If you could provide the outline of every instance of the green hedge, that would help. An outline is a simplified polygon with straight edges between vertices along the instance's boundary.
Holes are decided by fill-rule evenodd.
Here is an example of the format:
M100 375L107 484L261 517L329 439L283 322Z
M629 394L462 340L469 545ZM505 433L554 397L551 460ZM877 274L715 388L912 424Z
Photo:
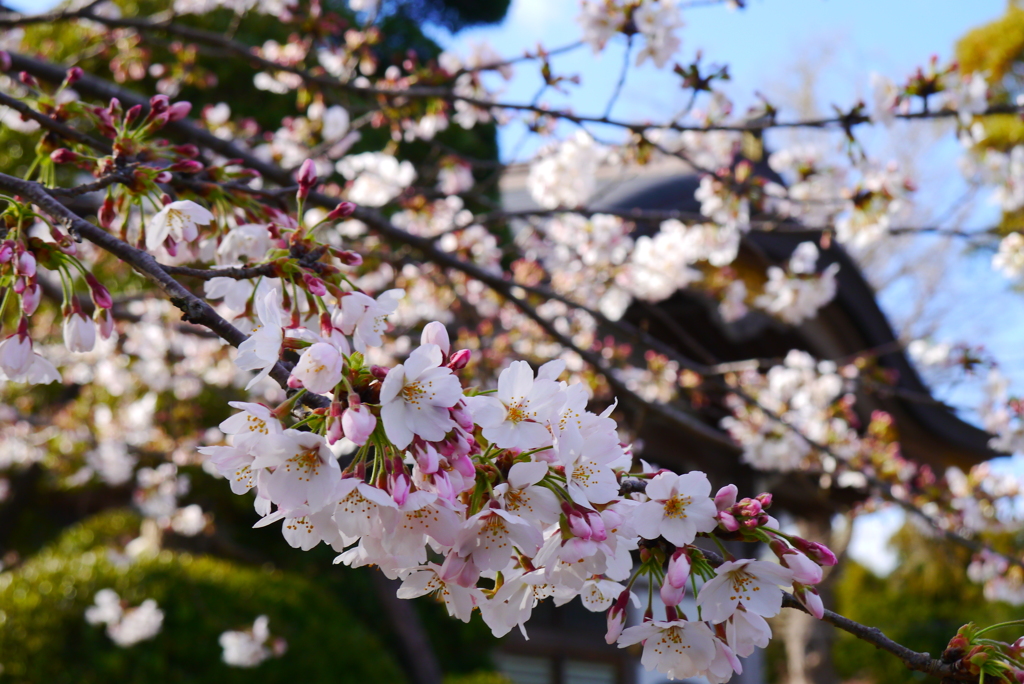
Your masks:
M404 682L405 676L379 641L334 594L302 576L288 572L244 566L209 557L163 551L156 557L126 566L113 563L104 545L109 541L131 539L138 527L137 517L115 511L69 529L60 539L23 565L0 576L0 681L62 684L179 682L227 684L250 681L254 673L264 682L335 682L339 683ZM162 632L155 638L124 649L113 644L100 626L88 625L83 615L98 590L109 587L134 605L153 597L165 614ZM222 661L218 637L224 630L246 628L260 613L269 615L271 632L286 639L289 647L283 658L267 660L255 670L228 667Z

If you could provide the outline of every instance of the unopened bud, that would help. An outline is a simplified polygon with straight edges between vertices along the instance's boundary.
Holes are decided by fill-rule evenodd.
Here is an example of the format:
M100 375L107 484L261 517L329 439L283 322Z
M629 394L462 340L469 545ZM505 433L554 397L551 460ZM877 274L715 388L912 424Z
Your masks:
M298 196L299 199L305 199L308 195L310 191L316 184L318 180L314 162L307 158L302 164L295 179L299 185Z
M820 565L825 566L834 566L838 562L836 556L829 548L822 544L806 540L799 537L793 537L792 541L795 547L804 553L810 558Z
M81 67L76 66L68 69L64 83L69 86L80 80L85 73Z
M113 199L108 197L104 200L98 213L98 219L102 227L106 229L111 229L117 216Z
M168 170L172 172L190 173L199 173L204 169L204 165L201 162L193 160L181 160L174 163L168 167Z
M99 282L93 274L87 273L85 278L90 290L91 297L96 306L103 309L109 309L114 305L109 291L104 285Z
M452 354L447 366L451 369L456 371L465 368L468 364L472 355L470 350L466 349L461 349Z
M311 294L322 297L327 295L327 289L323 280L318 277L305 273L304 272L303 277L306 288Z
M103 339L109 339L114 329L114 317L109 309L98 308L94 313L94 319L98 327L98 331Z
M36 87L38 84L37 80L30 74L25 71L19 72L19 80L24 84L30 87Z
M447 358L450 351L450 345L449 336L446 327L441 323L437 321L433 321L426 324L421 335L421 345L434 344L439 347L444 357Z
M363 261L363 257L359 254L351 251L343 250L335 250L334 255L341 261L343 265L355 267L362 265Z
M57 164L65 164L77 162L80 156L71 150L66 148L59 148L50 153L50 159Z
M23 313L27 316L31 316L37 309L40 303L42 295L41 287L36 283L27 285L22 294L22 307Z
M168 109L170 100L167 95L159 94L152 97L151 98L149 103L151 112L149 116L153 117L163 113Z
M192 103L185 101L175 103L168 108L168 121L173 122L181 120L186 118L192 109Z
M726 511L721 511L718 515L719 522L727 531L734 532L739 529L739 523L733 515Z
M36 273L36 259L33 253L28 251L24 251L18 256L17 265L17 269L18 274L27 277L33 277Z
M719 511L723 511L731 507L735 504L737 499L738 489L735 484L729 484L718 491L714 499L716 507Z
M197 146L193 144L182 144L184 145L173 146L173 151L180 156L193 159L199 157L199 150Z
M379 380L384 380L386 377L390 369L386 367L375 365L370 366L370 372L373 377Z
M356 205L350 202L344 201L339 203L336 207L327 214L326 219L332 221L350 217L354 212L356 208Z

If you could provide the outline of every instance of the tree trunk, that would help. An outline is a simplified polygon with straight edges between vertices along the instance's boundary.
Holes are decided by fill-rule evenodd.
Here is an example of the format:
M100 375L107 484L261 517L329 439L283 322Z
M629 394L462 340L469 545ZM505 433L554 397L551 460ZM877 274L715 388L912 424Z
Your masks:
M395 595L400 583L396 580L390 580L378 571L372 570L375 590L388 617L391 627L398 642L398 648L403 667L406 671L412 684L442 684L442 671L415 607L411 601L400 599Z
M839 680L832 661L832 650L836 631L832 626L800 611L790 610L785 612L782 631L786 655L786 669L785 680L787 684L838 684ZM833 535L831 522L827 516L814 519L802 518L797 523L800 535L811 540L822 541L840 555L848 542L849 532L839 535ZM826 568L824 580L817 588L826 607L833 606L832 587L836 575L831 568Z

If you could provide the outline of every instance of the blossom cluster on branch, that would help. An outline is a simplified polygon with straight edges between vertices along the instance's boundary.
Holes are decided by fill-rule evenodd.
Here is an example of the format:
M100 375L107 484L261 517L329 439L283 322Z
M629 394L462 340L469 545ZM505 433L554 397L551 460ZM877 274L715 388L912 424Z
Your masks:
M205 535L216 522L189 498L190 480L178 469L198 464L253 500L260 527L279 523L286 542L306 551L324 542L350 567L372 566L400 583L399 598L435 595L458 620L479 613L496 636L523 629L539 601L574 601L608 616L608 643L643 644L642 663L671 677L727 681L772 636L767 622L787 601L886 648L912 667L946 677L1021 676L1019 647L980 639L985 630L963 630L944 661L927 660L825 610L815 588L836 557L823 544L790 534L769 512L771 493L743 499L733 484L717 491L702 471L675 473L639 461L638 416L650 412L695 439L710 440L760 471L811 473L824 489L854 488L863 500L896 502L938 532L970 545L981 534L1015 528L1016 486L984 465L941 473L902 457L893 418L881 410L859 419L857 393L894 391L895 378L864 356L848 363L824 362L796 349L762 373L762 362L723 371L653 337L628 314L687 292L726 327L751 321L783 329L813 321L839 289L839 263L824 258L833 239L858 254L909 233L917 182L896 164L867 157L857 138L858 126L948 118L968 151L963 171L1009 212L1021 209L1021 150L984 149L984 117L1020 109L994 99L983 78L932 63L901 85L876 77L872 106L859 102L829 118L785 122L767 100L740 118L717 84L729 69L695 62L673 68L692 100L684 112L645 123L612 117L622 80L603 116L548 107L541 97L579 81L553 68L554 49L506 59L481 44L470 55L386 54L375 2L354 2L343 13L316 2L175 0L177 15L272 14L294 33L247 43L173 18L126 17L109 1L29 17L0 10L0 116L33 152L17 175L0 174L0 381L18 400L1 409L0 469L43 462L69 490L94 481L125 488L153 531L124 548L126 561L159 548L161 534ZM681 12L670 0L588 0L581 5L582 43L597 52L625 39L630 64L665 68L680 55ZM669 162L697 177L693 211L618 211L600 204L601 174ZM480 135L489 124L522 125L545 140L521 169L533 208L508 212L494 201L494 185L512 165L471 156L456 135ZM106 58L113 81L141 85L154 78L158 93L146 99L78 66L67 68L30 56L33 26L73 22ZM208 50L233 57L258 96L290 102L287 117L239 116L247 103L209 100L200 108L178 97L188 87L204 92L217 78L196 63ZM125 647L158 633L163 614L150 600L133 609L107 589L86 617ZM1020 602L1020 557L981 546L969 573L994 597ZM225 663L248 668L285 651L263 616L250 629L221 635ZM984 416L996 450L1020 451L1021 408L995 374ZM753 269L741 253L753 233L772 230L808 233L786 257ZM765 155L760 133L775 127L824 129L841 135L841 146L798 143ZM539 68L545 86L532 103L503 102L501 89L513 70ZM1013 231L1001 239L992 267L1013 278L1024 272L1024 240ZM59 383L86 387L63 405L34 399L30 386ZM234 414L216 427L172 407L191 400ZM733 557L724 542L751 541L749 558ZM699 414L713 400L722 411L713 421ZM643 610L640 624L626 623L631 603ZM639 580L651 587L646 603L632 591ZM173 38L167 65L152 56Z

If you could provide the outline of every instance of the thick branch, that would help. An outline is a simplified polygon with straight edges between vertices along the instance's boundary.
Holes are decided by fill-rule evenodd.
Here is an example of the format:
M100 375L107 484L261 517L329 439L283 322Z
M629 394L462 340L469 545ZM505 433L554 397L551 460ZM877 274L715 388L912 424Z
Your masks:
M149 253L135 248L80 217L52 197L42 185L0 173L0 189L32 202L66 228L70 234L84 238L115 256L152 281L169 296L171 302L183 312L184 321L206 327L233 346L237 347L249 337L222 317L206 302L192 293L170 276ZM278 362L270 373L282 386L286 385L290 372L283 363ZM325 406L327 399L320 397Z

